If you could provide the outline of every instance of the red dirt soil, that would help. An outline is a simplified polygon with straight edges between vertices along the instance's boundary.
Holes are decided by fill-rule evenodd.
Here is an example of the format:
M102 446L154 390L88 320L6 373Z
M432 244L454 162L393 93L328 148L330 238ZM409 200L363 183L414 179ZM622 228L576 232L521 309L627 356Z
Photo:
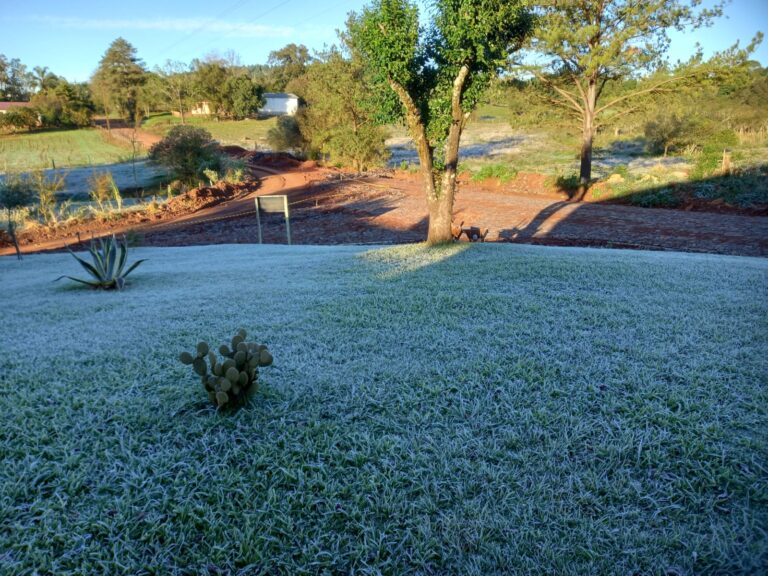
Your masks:
M38 228L19 235L24 253L73 247L93 236L125 232L142 245L171 246L257 242L257 231L253 198L258 195L285 194L289 196L293 244L390 244L422 241L426 236L427 212L418 174L395 172L361 175L320 167L313 162L299 162L288 156L249 152L235 147L226 147L226 152L246 159L250 174L258 178L243 185L199 189L176 198L165 206L141 212L119 220L102 222L90 221L50 229ZM506 184L491 180L479 183L461 177L453 221L489 231L486 241L707 252L757 256L768 256L768 216L644 208L596 202L571 203L564 195L548 188L543 175L522 173ZM265 243L286 243L285 227L281 215L262 220ZM0 238L0 254L14 253L6 238Z

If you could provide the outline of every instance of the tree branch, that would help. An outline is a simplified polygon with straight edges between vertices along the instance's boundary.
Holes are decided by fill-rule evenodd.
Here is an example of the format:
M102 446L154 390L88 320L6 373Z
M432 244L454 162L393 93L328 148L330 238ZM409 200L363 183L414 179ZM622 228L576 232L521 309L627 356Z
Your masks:
M428 183L428 196L432 198L436 197L436 190L434 182L433 167L433 151L428 140L424 123L419 109L411 95L403 85L389 77L388 83L400 100L405 110L406 119L418 154L422 171Z
M577 111L579 114L583 114L584 110L578 103L576 99L576 95L555 85L555 84L544 76L534 71L532 71L534 75L557 92L570 103L570 107ZM561 102L557 101L558 106L564 104Z
M662 86L688 78L696 76L693 74L683 76L670 78L663 81L659 82L648 88L637 91L614 99L596 110L596 115L609 108L621 102L640 95L658 91Z

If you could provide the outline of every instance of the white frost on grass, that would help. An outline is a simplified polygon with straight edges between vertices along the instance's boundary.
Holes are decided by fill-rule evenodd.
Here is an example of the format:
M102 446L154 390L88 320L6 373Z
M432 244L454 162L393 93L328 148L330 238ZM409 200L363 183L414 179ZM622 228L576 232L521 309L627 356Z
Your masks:
M432 250L416 245L387 248L226 245L205 247L134 249L129 258L146 258L122 292L95 292L52 279L81 271L67 253L0 259L0 414L0 573L25 573L143 573L149 565L157 573L249 573L302 573L485 574L549 572L559 574L656 573L671 567L685 573L757 574L768 560L766 458L768 348L768 259L694 254L493 245L461 245ZM250 406L229 417L211 412L197 377L176 356L200 340L222 343L241 327L271 348L276 364L261 371L262 388Z

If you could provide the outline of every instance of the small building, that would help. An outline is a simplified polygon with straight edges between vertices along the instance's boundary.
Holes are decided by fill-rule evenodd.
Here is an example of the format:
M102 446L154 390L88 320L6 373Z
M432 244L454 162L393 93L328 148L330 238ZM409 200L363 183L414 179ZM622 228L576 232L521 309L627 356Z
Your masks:
M189 114L193 116L211 116L211 110L210 105L208 101L201 101L194 106L189 110ZM174 110L173 115L176 116L176 115L180 116L180 112Z
M0 102L0 114L6 114L10 110L16 108L25 108L31 106L30 102Z
M299 104L299 99L296 95L288 93L268 93L262 94L266 104L259 110L260 115L275 116L280 116L287 115L291 116L295 115L298 110Z

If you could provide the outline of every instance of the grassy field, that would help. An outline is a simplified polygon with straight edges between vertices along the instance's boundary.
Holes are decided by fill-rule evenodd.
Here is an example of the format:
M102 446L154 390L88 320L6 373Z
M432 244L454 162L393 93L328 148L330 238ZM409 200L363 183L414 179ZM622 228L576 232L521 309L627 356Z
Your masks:
M130 159L131 151L129 147L122 145L117 141L107 141L98 129L78 129L76 130L43 131L24 134L0 135L0 172L13 171L21 171L42 168L52 168L54 164L58 168L108 164Z
M171 249L136 249L132 256L150 258L131 277L125 293L96 293L52 279L82 272L66 253L0 260L0 296L4 301L0 387L0 573L7 574L664 574L759 574L768 569L768 324L768 260L704 255L466 244L429 251L418 245L368 251L353 247L218 246ZM273 350L275 365L262 370L262 389L250 406L233 415L218 415L209 407L198 378L176 358L200 339L221 343L242 326Z
M186 122L191 125L203 127L211 133L213 138L226 145L238 145L252 150L256 144L261 148L267 147L266 135L269 130L276 125L276 118L260 119L248 119L240 121L217 121L212 119L194 118L186 118ZM180 124L180 119L172 116L171 114L166 113L152 116L143 123L144 129L157 134L163 135L174 125Z

